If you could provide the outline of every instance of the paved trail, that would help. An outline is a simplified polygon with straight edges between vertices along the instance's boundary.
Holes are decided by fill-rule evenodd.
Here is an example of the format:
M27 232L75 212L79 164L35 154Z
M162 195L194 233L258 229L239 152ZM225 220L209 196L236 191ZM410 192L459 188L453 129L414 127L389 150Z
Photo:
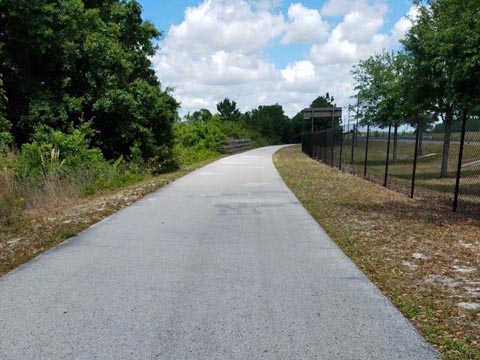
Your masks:
M281 180L272 163L272 155L277 147L268 147L222 159L190 174L103 221L78 236L39 257L0 279L0 359L338 359L434 359L438 355L339 249L303 208Z

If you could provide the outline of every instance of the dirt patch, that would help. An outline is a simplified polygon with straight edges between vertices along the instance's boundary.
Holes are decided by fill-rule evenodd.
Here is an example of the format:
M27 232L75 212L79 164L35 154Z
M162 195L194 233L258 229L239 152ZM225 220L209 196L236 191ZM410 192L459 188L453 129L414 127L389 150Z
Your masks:
M458 214L453 214L449 209L429 201L413 200L402 194L314 161L301 153L298 145L278 151L274 157L275 163L283 179L311 214L362 270L384 293L444 355L446 359L478 359L480 355L480 281L479 277L480 261L480 221Z

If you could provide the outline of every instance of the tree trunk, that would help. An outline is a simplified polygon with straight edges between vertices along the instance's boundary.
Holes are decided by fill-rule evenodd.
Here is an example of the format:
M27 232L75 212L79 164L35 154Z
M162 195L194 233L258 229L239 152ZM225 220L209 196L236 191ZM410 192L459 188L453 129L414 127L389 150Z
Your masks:
M442 160L442 164L440 176L445 178L448 174L449 152L450 148L452 128L453 118L453 113L452 109L448 109L446 113L444 124L445 125L444 136L443 149Z
M395 123L394 126L394 133L393 152L393 158L392 162L395 163L398 161L398 123Z

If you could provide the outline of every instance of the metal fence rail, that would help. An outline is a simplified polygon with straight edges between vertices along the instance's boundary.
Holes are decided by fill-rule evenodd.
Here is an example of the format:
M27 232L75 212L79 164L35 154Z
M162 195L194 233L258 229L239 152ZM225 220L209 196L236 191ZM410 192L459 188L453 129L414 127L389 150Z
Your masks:
M350 132L341 127L332 128L325 131L303 134L301 143L303 152L312 158L339 169L359 176L414 197L418 196L431 199L452 206L454 211L460 210L475 214L480 214L480 132L466 132L464 127L462 133L452 134L447 166L442 166L443 142L433 139L431 135L423 136L419 130L422 126L420 122L414 135L401 136L393 125L385 129L385 134L380 135L378 131L371 131L370 125L360 132L355 127Z

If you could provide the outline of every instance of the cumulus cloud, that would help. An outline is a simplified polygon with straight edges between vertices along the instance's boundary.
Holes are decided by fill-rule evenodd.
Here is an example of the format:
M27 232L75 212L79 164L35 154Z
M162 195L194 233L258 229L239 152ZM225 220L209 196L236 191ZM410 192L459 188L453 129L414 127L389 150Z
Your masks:
M290 5L287 15L290 21L286 26L286 32L281 41L283 44L302 43L310 44L314 42L326 39L328 35L329 24L323 21L318 10L314 9L308 9L298 2Z
M382 10L382 12L375 11L375 9L369 9L369 11L363 11L355 10L347 14L346 15L343 22L339 27L343 37L347 40L360 43L364 43L369 42L372 37L377 33L379 29L383 26L386 9Z
M328 0L323 6L321 11L322 15L329 16L342 16L344 15L353 8L356 2L356 0Z
M311 9L298 2L290 5L285 15L278 11L278 0L204 0L200 5L186 9L184 21L171 27L164 41L160 44L161 48L152 59L157 75L164 85L174 86L176 98L182 102L182 114L204 108L215 111L215 105L225 97L235 100L243 112L260 105L280 103L290 117L308 105L316 96L329 92L334 95L338 105L347 105L353 92L351 69L361 59L390 46L411 26L407 17L400 19L387 35L380 30L384 24L388 10L383 1L357 0L329 0L321 10ZM309 48L303 53L293 57L288 65L279 67L270 59L269 50L276 47L277 51L289 51L290 44L307 44ZM341 16L334 26L325 20L330 16ZM415 15L413 8L409 13L411 17Z
M289 65L283 70L280 71L284 79L289 83L293 83L298 81L302 81L306 79L312 79L315 75L315 69L313 64L309 61L299 61L291 65Z
M249 53L261 50L284 31L284 18L282 14L274 14L268 6L260 6L256 8L251 4L245 1L231 0L206 0L197 7L190 7L186 9L184 21L179 25L170 27L166 43L167 47L188 48L190 52L205 54L215 51L228 51L244 53Z
M403 38L413 25L413 22L418 18L419 14L419 10L417 6L412 6L406 16L402 17L395 25L392 31L392 41L397 42Z
M352 12L359 12L363 13L368 12L372 9L376 9L380 11L383 11L387 9L387 5L386 5L384 0L328 0L323 6L321 10L321 15L327 16L340 17Z

